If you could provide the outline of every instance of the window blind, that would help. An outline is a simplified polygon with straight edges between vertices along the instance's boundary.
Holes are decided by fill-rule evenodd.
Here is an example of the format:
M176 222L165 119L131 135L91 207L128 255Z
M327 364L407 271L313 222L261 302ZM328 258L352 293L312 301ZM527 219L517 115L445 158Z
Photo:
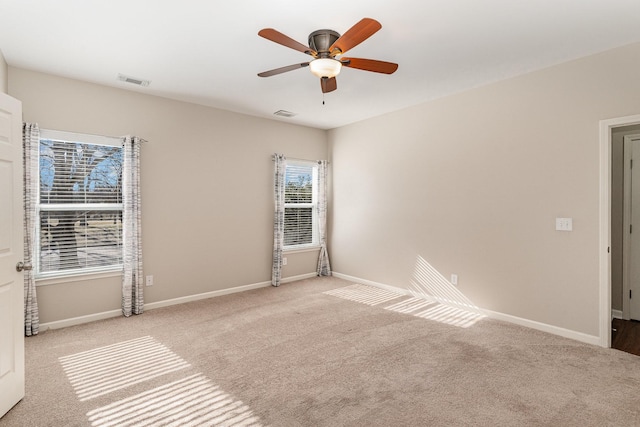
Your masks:
M73 134L74 138L62 138L57 134L42 132L39 150L39 202L36 209L39 220L36 274L41 277L118 268L122 266L122 176L123 156L122 145L113 146L113 138L105 138L105 144L94 143L99 137L89 136L93 143L77 142L83 135Z
M314 245L318 245L317 228L317 164L313 162L293 162L287 164L285 176L285 201L284 224L284 247L289 248Z

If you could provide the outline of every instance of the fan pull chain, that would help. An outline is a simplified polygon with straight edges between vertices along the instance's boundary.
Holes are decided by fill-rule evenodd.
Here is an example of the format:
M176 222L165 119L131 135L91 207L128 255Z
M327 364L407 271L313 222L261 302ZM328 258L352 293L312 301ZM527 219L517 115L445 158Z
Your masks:
M322 97L323 97L322 101L322 105L325 105L325 95L323 91Z

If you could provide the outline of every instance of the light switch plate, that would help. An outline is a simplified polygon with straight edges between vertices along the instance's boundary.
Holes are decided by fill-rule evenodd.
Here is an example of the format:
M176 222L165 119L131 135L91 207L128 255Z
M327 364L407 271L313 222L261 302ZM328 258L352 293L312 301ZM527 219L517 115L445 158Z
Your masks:
M572 231L572 218L556 218L556 230L559 231Z

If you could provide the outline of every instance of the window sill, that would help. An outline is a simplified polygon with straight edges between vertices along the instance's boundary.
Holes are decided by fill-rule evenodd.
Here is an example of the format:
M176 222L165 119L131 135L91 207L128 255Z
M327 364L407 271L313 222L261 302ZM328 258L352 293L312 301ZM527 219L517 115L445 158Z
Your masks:
M122 268L117 270L96 272L94 273L85 273L71 274L62 276L35 278L36 286L44 286L65 283L100 279L112 277L122 277Z
M294 253L298 253L315 251L319 251L321 247L320 245L315 245L311 246L297 247L287 248L283 248L283 253L291 254Z

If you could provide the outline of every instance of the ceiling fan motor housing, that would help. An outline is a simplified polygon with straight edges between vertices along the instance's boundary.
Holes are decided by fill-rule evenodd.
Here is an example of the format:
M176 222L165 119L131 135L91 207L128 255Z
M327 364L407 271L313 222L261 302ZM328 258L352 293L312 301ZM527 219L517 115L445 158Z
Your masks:
M329 57L330 55L329 49L338 38L340 38L340 34L332 30L324 29L322 30L318 30L313 32L309 35L308 42L309 47L318 53L318 57Z

